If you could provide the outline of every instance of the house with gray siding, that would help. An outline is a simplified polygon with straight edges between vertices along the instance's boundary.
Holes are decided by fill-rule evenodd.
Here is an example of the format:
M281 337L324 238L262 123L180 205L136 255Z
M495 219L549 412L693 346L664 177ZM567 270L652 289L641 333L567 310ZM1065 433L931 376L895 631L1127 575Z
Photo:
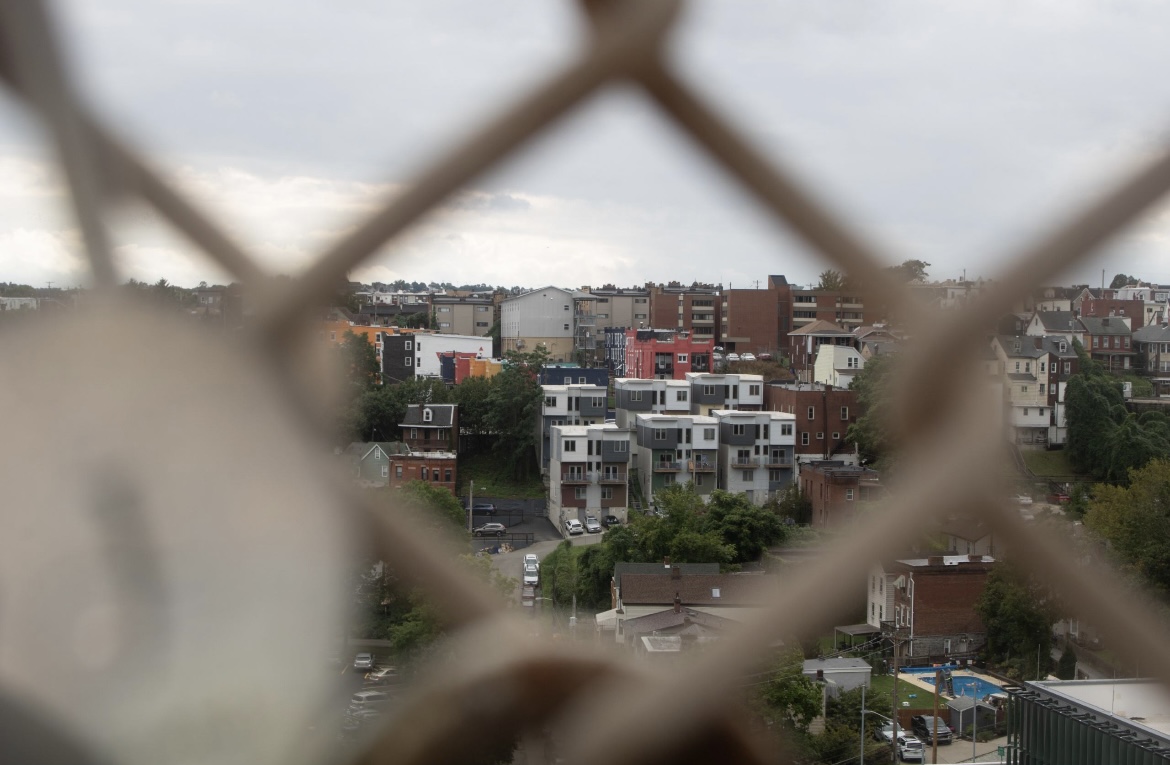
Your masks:
M785 490L794 480L795 414L765 411L716 410L712 412L719 424L718 487L728 491L745 493L755 504L762 504L775 493Z
M763 409L763 375L739 374L695 373L686 373L686 380L691 386L691 413L696 414L710 415L712 411L724 409L758 411Z
M614 515L624 521L628 505L628 476L631 442L630 433L612 424L601 423L590 425L555 425L550 428L549 451L549 516L558 529L562 529L564 520L571 518L579 519L583 512L597 516Z
M542 473L549 469L551 428L560 425L587 425L604 424L607 416L607 400L608 390L606 386L583 384L571 384L569 385L542 385L544 396L538 426L540 430L538 441L539 456Z
M614 382L615 398L615 420L620 428L634 429L637 415L658 413L679 415L691 413L691 385L685 380L630 378L619 378Z
M408 453L410 448L403 442L353 442L345 449L343 456L349 462L352 476L360 485L371 487L389 486L391 457Z
M638 414L635 420L634 450L638 481L643 495L649 501L657 491L677 483L693 482L696 492L706 501L716 486L718 443L718 423L715 418L700 415Z

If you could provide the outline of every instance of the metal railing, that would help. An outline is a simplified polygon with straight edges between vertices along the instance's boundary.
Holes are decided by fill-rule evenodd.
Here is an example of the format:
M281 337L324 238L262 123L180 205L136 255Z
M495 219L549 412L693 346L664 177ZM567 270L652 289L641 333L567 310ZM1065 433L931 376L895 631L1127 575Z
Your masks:
M883 268L895 259L883 254L679 75L665 49L680 1L583 2L592 36L582 50L422 169L399 196L353 227L297 280L273 282L251 253L165 179L79 95L45 7L35 0L0 2L0 76L42 128L59 164L96 286L88 316L39 329L33 338L2 336L8 387L0 399L6 435L0 478L8 493L6 520L20 519L22 532L1 541L10 583L35 581L55 599L5 598L6 690L39 687L36 705L8 694L4 711L44 709L45 736L22 726L22 744L72 748L72 760L166 760L162 743L182 739L186 760L331 762L332 743L303 732L314 694L286 683L312 654L314 626L333 623L335 595L322 572L365 541L431 597L448 628L476 644L463 661L438 670L368 746L370 759L412 763L459 761L518 734L556 725L571 761L622 764L708 761L711 751L738 761L770 762L777 749L761 745L726 698L779 637L831 627L841 603L853 598L875 554L901 548L904 532L940 512L961 509L980 516L1006 541L1019 565L1076 601L1079 617L1113 627L1114 649L1163 681L1170 680L1170 660L1159 625L1128 595L1114 571L1084 563L994 500L1002 435L963 359L977 359L984 332L1043 279L1068 270L1150 210L1170 190L1170 154L1158 154L1012 252L994 286L952 312L929 318ZM331 425L304 350L305 315L326 300L347 273L406 231L443 200L489 171L593 95L610 86L632 86L816 254L867 287L866 304L900 306L909 325L924 328L899 371L891 433L903 444L898 500L866 518L827 555L792 572L747 629L732 633L668 674L650 675L624 659L537 641L505 617L481 584L452 567L447 551L400 513L389 513L322 472L310 456ZM112 253L115 202L143 204L259 297L258 322L229 346L118 297L120 273ZM260 688L295 711L230 726L197 712L196 694L220 691L209 708ZM58 357L44 348L77 347L76 336L87 337L73 361L87 368L85 398L62 386ZM86 596L92 577L62 576L39 559L50 548L108 583L108 605ZM74 605L90 644L80 653L63 621ZM186 359L180 376L156 339L162 326ZM68 451L79 458L67 481L45 471ZM169 677L184 685L181 704L158 690ZM75 669L64 684L30 674ZM215 609L199 610L208 599L196 582L215 589ZM69 432L52 438L51 423L68 422ZM312 685L324 701L330 688ZM587 708L591 725L577 724Z

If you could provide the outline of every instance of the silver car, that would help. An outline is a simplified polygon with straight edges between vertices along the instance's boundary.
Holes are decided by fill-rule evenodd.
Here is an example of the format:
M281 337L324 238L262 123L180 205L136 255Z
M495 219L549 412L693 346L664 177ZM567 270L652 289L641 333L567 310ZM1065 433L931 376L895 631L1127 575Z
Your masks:
M584 525L586 530L590 533L599 533L603 530L597 517L591 515L586 517Z
M536 587L539 583L539 567L534 564L526 564L524 568L523 581L523 585Z

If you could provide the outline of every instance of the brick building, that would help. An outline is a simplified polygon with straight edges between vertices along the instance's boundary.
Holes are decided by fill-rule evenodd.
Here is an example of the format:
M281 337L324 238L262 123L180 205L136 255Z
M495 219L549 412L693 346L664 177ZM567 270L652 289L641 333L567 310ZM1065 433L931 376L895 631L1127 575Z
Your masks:
M627 331L626 350L626 378L685 379L687 372L712 372L713 340L696 338L687 332L667 329L640 329Z
M940 662L948 659L973 658L986 641L986 630L974 608L983 592L988 576L996 562L992 557L975 554L939 556L894 561L890 564L875 566L870 572L867 597L867 623L876 628L895 628L908 639L898 643L899 662L903 664Z
M710 341L713 345L719 343L719 315L721 304L720 287L712 285L693 285L688 287L675 282L664 285L647 284L646 289L649 295L650 318L644 324L636 322L630 326L634 328L660 327L687 332L698 340Z
M1080 303L1080 316L1101 318L1110 317L1122 317L1130 319L1130 326L1133 331L1145 326L1146 312L1146 304L1144 300L1138 299L1108 299L1088 297Z
M458 404L415 404L408 406L404 420L400 425L403 440L411 450L424 451L440 450L444 451L458 449Z
M854 347L856 339L852 331L827 321L817 320L792 331L788 334L785 352L790 360L792 368L802 382L812 382L813 368L823 346L843 346Z
M764 407L770 411L785 412L795 415L795 456L797 463L820 460L836 460L848 465L858 464L856 446L846 441L848 428L862 414L855 391L814 383L797 383L783 384L769 383L764 389Z
M882 498L886 494L876 470L855 465L848 465L838 460L804 462L799 467L800 490L812 505L812 526L821 528L840 527L852 522L874 502Z
M770 275L764 289L727 289L723 294L720 342L729 352L780 353L787 344L786 337L791 328L792 289L783 275Z
M418 480L447 488L456 497L457 465L457 454L452 451L414 451L390 456L389 477L390 488L397 488L414 480Z

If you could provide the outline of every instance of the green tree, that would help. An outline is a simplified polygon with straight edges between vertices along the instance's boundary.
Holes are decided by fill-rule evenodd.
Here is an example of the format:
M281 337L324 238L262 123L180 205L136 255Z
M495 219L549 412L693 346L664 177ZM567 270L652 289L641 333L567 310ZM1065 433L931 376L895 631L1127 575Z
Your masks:
M786 531L780 517L769 509L757 506L741 493L732 493L716 489L712 494L702 518L702 529L715 535L734 549L731 562L740 563L757 560L767 547L783 542L786 537Z
M486 335L492 339L492 358L500 358L502 349L501 332L501 326L500 321L496 318Z
M984 591L976 603L976 611L983 623L987 634L986 651L989 661L1000 666L1010 678L1023 680L1033 680L1044 676L1050 663L1051 643L1051 626L1060 617L1059 609L1051 592L1033 579L1007 564L1000 563L989 574Z
M1118 273L1113 278L1109 286L1110 289L1118 289L1130 285L1138 285L1143 282L1139 278L1122 273Z
M443 532L459 531L466 535L466 513L460 502L447 488L424 481L415 480L407 483L398 490L396 499L408 508L419 512L421 522L431 529Z
M358 335L347 329L340 343L340 357L346 379L355 397L375 386L380 370L375 349L365 334Z
M459 421L460 429L472 436L472 452L477 451L480 439L491 432L491 400L493 383L492 378L482 377L468 377L452 390L454 397L459 406Z
M1077 656L1071 644L1066 644L1058 662L1055 674L1060 680L1071 680L1076 678Z
M864 367L854 378L849 387L856 392L862 414L847 428L846 439L858 446L863 463L875 465L880 469L889 467L894 447L890 432L891 404L890 385L896 357L888 355L878 355L869 359Z
M548 360L548 351L542 347L534 351L525 353L510 351L505 355L504 369L494 377L488 401L491 410L487 420L492 432L497 433L496 450L502 458L515 479L528 478L536 468L537 424L544 393L538 381L539 370Z
M763 713L765 717L779 722L789 728L805 734L812 720L821 714L822 700L822 689L817 683L803 674L803 653L795 646L781 652L772 667L766 683L761 686L760 698L764 706ZM797 641L790 641L789 645L797 646Z
M1123 569L1165 593L1170 592L1170 459L1155 459L1140 468L1130 470L1128 487L1097 484L1083 523L1095 535L1106 542Z
M777 515L783 518L790 518L794 523L811 523L812 506L810 501L801 491L798 483L794 482L788 485L778 497L770 500L769 504Z
M905 261L897 266L891 266L886 269L901 283L907 283L917 281L925 281L928 275L927 270L932 264L921 260L913 259Z
M820 274L818 288L822 290L839 291L845 288L845 278L842 273L833 269L827 269Z
M719 563L722 567L730 564L736 558L734 545L726 544L718 533L712 532L703 533L688 529L675 534L670 540L668 549L671 563Z

